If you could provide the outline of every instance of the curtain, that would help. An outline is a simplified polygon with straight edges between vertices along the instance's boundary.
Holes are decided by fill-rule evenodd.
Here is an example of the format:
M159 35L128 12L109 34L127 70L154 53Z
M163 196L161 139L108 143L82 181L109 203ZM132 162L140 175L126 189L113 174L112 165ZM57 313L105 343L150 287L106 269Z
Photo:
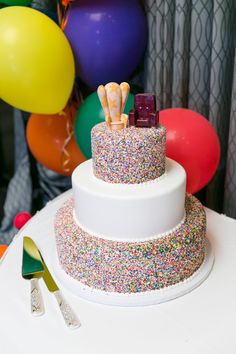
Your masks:
M9 183L6 198L4 205L4 216L0 226L0 243L4 243L8 244L13 237L16 231L13 226L13 220L15 215L20 211L31 212L32 200L32 183L30 173L29 154L28 156L27 144L25 138L25 127L24 114L17 110L14 110L14 120L15 142L15 164L14 168L15 172L13 177Z
M236 27L236 0L145 0L145 7L147 14L149 30L149 36L145 67L144 84L144 91L156 93L158 109L173 107L184 107L197 111L207 118L213 125L219 137L221 146L221 160L215 177L205 190L205 203L208 207L236 218L236 72L235 41Z
M70 177L59 175L43 166L33 158L28 149L25 134L25 130L29 115L14 108L14 129L15 151L15 159L14 174L9 183L6 197L4 205L4 215L0 225L0 244L2 243L9 244L17 231L13 225L15 215L20 212L25 212L34 213L43 207L46 203L71 187L71 181Z

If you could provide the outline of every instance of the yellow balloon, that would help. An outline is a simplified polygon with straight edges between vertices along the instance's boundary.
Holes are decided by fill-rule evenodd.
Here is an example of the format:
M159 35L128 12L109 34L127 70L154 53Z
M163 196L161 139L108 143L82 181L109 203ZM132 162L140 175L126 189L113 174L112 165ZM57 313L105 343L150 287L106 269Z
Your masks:
M63 32L49 17L36 10L29 8L17 6L3 8L0 11L0 97L9 104L24 111L42 114L55 114L63 110L67 103L72 91L75 75L75 67L73 54L70 45Z

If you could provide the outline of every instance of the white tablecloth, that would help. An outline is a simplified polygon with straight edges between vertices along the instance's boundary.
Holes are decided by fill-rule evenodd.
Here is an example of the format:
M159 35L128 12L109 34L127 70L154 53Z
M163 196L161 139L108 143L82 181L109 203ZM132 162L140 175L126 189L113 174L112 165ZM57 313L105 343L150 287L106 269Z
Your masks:
M215 263L211 274L203 284L189 294L174 300L159 305L137 308L111 307L88 302L79 298L71 293L60 284L63 295L73 308L82 322L82 328L75 330L69 330L64 323L53 295L48 292L43 282L40 282L46 311L44 316L34 318L30 313L29 282L22 279L21 274L22 246L22 237L27 235L35 239L51 271L55 245L53 229L53 221L56 210L70 196L69 192L51 202L31 220L15 238L8 250L0 265L0 354L39 354L46 353L69 354L206 354L236 354L235 330L236 322L236 221L207 209L208 227L208 235L213 240L215 251Z

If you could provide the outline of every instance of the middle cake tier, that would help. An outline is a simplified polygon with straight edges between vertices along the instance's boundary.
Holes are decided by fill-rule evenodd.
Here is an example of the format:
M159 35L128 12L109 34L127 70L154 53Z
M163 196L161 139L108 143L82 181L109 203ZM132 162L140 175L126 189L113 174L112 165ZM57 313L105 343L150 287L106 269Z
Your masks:
M150 182L129 185L125 184L113 184L105 182L95 177L93 173L92 160L88 160L77 167L72 175L72 182L75 205L74 214L75 221L81 228L89 233L102 238L112 240L133 241L146 240L153 237L162 236L172 231L176 228L184 221L185 213L184 209L186 188L186 174L184 169L176 161L166 158L166 171L164 175Z

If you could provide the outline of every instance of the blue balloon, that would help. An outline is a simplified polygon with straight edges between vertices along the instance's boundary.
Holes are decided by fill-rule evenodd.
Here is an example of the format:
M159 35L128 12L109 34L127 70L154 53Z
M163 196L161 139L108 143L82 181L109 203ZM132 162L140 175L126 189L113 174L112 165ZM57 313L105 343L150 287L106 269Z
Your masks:
M73 3L68 12L67 24L64 32L68 39L73 50L77 67L77 72L79 76L90 88L94 89L100 84L105 84L111 81L120 82L126 79L131 75L142 59L146 47L147 39L147 22L145 14L138 0L81 0Z

